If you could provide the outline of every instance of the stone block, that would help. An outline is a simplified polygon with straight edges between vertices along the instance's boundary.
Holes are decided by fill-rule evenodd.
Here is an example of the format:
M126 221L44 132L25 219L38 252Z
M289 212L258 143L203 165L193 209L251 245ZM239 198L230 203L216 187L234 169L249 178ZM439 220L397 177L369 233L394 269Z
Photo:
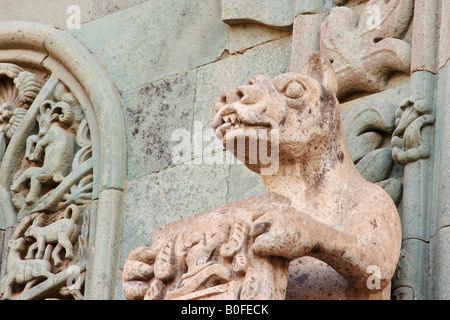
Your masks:
M184 164L129 181L126 201L121 250L121 266L131 250L139 246L150 245L153 228L220 206L227 203L227 195L229 166L225 164L221 165L209 164Z
M242 24L230 26L228 40L227 48L230 53L235 53L269 41L274 40L278 38L290 35L292 33L291 30L282 30L271 28L272 27L256 24Z
M450 167L448 159L450 158L450 116L449 112L450 108L450 65L447 63L445 67L440 70L437 79L437 89L435 106L436 110L435 137L433 180L433 191L431 194L431 207L433 208L434 218L431 222L431 234L436 233L439 228L450 225Z
M246 85L248 80L257 75L275 76L289 71L289 66L291 47L291 35L287 37L256 47L241 54L236 54L212 64L205 65L197 70L197 79L196 100L194 114L194 119L202 121L205 127L211 127L213 119L215 114L214 107L217 97L223 92L234 86Z
M307 15L300 15L295 18L293 26L293 33L294 35L292 43L291 71L296 72L300 72L309 55L316 51L320 51L320 27L323 19L322 15L316 14L309 14Z
M432 261L433 268L431 276L431 282L433 283L432 292L432 299L441 300L450 300L450 252L448 248L450 241L450 227L447 226L439 230L436 235L432 238L431 243L432 248L433 252Z
M87 276L89 280L85 292L85 298L89 300L94 299L112 299L116 291L116 283L115 278L119 262L119 247L121 240L124 206L117 206L118 203L124 204L125 192L114 189L108 189L100 192L98 203L96 203L97 209L95 225L95 237L91 244L91 258L90 265Z
M324 7L324 0L296 0L295 3L295 11L296 15L302 14L319 13L323 13Z
M80 8L80 23L82 24L102 17L107 15L133 6L148 0L108 0L104 1L90 0L60 0L56 1L40 0L22 0L18 6L17 1L11 0L4 0L2 3L2 9L0 12L0 21L12 20L17 20L44 23L42 24L52 25L60 29L68 29L67 21L74 12L67 9L73 4Z
M426 292L425 282L427 275L427 271L423 269L424 263L428 257L427 254L429 245L425 242L417 239L406 239L408 240L403 240L397 269L392 281L392 296L394 300L420 300L425 298Z
M450 42L449 38L450 34L450 2L446 1L441 1L441 18L440 35L439 56L439 60L438 65L439 69L443 68L450 58Z
M140 88L123 94L122 99L124 116L127 130L128 178L132 179L150 173L159 171L174 165L172 161L172 149L178 142L172 140L172 133L177 129L184 129L191 132L192 128L194 102L195 96L195 71L191 71L146 85Z
M295 9L293 0L266 0L254 1L232 0L222 0L222 20L226 23L231 25L245 23L259 23L278 28L287 28L291 26L295 15Z
M261 176L251 171L247 168L240 161L235 160L235 163L230 165L230 169L229 188L227 201L228 203L245 199L258 194L265 192L265 187Z
M438 0L419 0L414 3L415 8L413 24L412 46L411 55L411 72L420 71L427 71L435 73L436 71L437 36L437 16Z
M72 34L82 42L102 61L120 92L124 92L143 85L216 60L220 57L225 48L228 34L228 26L220 20L220 4L215 0L210 0L197 2L172 0L168 1L158 0L143 3L82 25L80 30L71 30Z

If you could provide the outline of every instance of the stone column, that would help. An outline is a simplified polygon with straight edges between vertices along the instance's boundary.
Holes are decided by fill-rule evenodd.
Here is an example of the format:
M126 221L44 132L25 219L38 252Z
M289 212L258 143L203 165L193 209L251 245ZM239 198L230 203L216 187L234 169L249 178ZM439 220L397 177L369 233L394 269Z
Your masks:
M429 242L434 233L430 228L434 220L431 209L435 198L432 191L435 184L432 178L433 174L437 168L432 166L438 159L437 149L433 150L435 135L435 128L432 124L421 128L422 142L429 150L429 154L425 157L404 164L403 197L402 204L400 209L402 222L403 234L402 251L396 277L393 284L393 294L394 298L407 300L414 299L420 300L429 298L429 289L432 285L428 278L428 269L430 253ZM438 22L436 18L439 6L438 0L427 1L423 0L416 0L413 24L411 59L411 90L414 102L421 101L428 109L430 115L437 116L436 85L436 76L437 30Z
M445 0L440 0L438 11L440 15L439 47L438 56L436 93L435 110L436 114L435 135L434 164L432 182L433 188L430 196L432 220L430 226L430 243L431 269L429 283L429 299L450 299L450 252L449 248L450 240L450 188L449 184L450 170L450 92L450 70L449 66L450 52L450 43L449 39L450 35L450 2Z

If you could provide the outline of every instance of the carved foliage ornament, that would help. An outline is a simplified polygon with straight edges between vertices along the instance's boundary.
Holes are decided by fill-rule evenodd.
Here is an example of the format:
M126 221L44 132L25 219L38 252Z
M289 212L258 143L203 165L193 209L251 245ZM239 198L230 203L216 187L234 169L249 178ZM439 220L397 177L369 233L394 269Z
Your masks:
M407 30L413 15L414 0L393 0L389 1L379 0L371 0L365 6L359 19L356 13L352 9L345 7L337 7L332 10L326 22L322 24L320 50L332 63L338 80L339 91L337 97L341 99L355 92L378 92L384 89L391 74L396 71L409 74L411 54L411 44L401 39Z
M92 198L92 150L89 128L81 105L70 91L61 81L44 79L13 64L0 64L0 135L2 146L1 161L14 161L16 170L12 175L11 200L17 213L17 224L11 237L8 241L9 251L6 264L6 272L1 280L1 299L54 298L65 298L82 299L88 237L88 229ZM47 80L57 82L53 90L43 100L38 95ZM8 148L12 148L15 144L21 144L25 146L23 153L14 158L10 158ZM14 139L17 131L30 133ZM35 115L30 121L23 121L32 111Z
M406 99L398 108L395 115L396 119L395 122L396 128L393 134L392 142L392 156L395 161L403 165L412 162L429 157L430 153L429 146L422 136L421 131L423 127L431 125L435 123L435 117L432 113L432 109L427 101L416 98L409 99Z

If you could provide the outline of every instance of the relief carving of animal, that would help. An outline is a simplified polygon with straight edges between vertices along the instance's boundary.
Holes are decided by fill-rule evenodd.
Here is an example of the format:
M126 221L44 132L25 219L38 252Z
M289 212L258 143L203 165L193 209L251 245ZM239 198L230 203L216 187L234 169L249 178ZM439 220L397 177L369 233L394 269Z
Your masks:
M6 275L2 280L1 286L2 300L11 299L14 284L25 284L25 290L33 286L37 280L42 279L49 278L53 276L51 272L52 266L50 262L50 257L51 247L47 248L41 260L37 259L23 260L21 256L26 247L26 240L23 238L19 238L14 240L10 240L9 243L10 251L8 257L6 269Z
M25 200L28 205L33 204L40 195L42 186L47 185L59 184L70 171L70 165L74 156L75 141L73 133L68 129L72 124L74 120L74 114L69 104L63 101L56 103L52 101L46 101L41 105L37 119L39 123L39 134L31 136L27 139L26 156L30 161L40 161L43 157L43 165L40 167L31 167L25 170L13 184L10 189L14 192L18 192L30 182L30 190Z
M44 227L39 226L39 216L34 220L32 225L25 231L25 237L32 237L36 239L36 242L28 249L27 257L32 257L34 251L37 249L37 252L35 256L36 259L40 259L43 257L45 248L46 248L47 244L57 244L52 254L56 266L60 263L59 252L63 247L65 250L65 258L72 260L74 257L73 248L73 244L76 240L79 234L79 230L78 221L80 217L80 209L74 205L68 207L64 213L64 218L58 220Z
M327 59L319 53L313 53L300 73L287 73L273 79L263 76L254 77L248 84L226 92L218 99L213 127L226 148L240 138L266 140L279 149L279 166L277 172L262 176L267 191L278 193L290 199L291 205L274 201L254 211L250 233L255 240L251 250L263 256L278 256L291 260L286 299L390 299L390 283L398 261L401 245L401 225L396 207L388 194L376 185L368 182L361 176L353 163L344 141L339 103L336 97L338 86L333 68ZM250 149L246 149L245 164L250 170L261 174L262 163L248 163ZM277 141L270 141L276 131Z

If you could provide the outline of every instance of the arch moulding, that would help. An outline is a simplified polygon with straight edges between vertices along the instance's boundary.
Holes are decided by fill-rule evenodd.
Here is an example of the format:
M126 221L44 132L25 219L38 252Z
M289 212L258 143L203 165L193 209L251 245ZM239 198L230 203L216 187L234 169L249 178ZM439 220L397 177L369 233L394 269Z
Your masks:
M0 277L2 281L0 291L1 298L26 299L68 297L78 299L110 299L114 297L119 254L126 175L125 127L120 102L120 96L106 70L84 45L66 32L41 24L25 22L0 22L0 229L4 234ZM31 231L32 227L43 230L48 234L57 223L68 222L71 217L76 236L70 238L69 245L60 239L52 240ZM38 278L20 279L13 272L27 265L29 260L47 262L49 273ZM48 175L45 170L60 153L64 156L56 161L59 168ZM51 132L58 130L58 145L49 143ZM62 151L61 142L68 140L69 148ZM14 249L18 258L14 260ZM75 282L78 286L67 286Z

